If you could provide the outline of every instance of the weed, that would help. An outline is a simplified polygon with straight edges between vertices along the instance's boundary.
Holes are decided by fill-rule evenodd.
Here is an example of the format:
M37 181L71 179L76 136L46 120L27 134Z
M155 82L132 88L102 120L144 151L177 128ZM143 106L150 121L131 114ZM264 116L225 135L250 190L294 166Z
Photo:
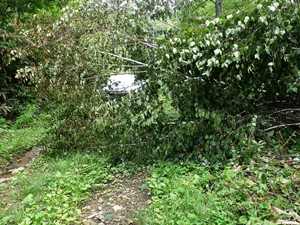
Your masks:
M30 104L25 110L16 120L15 123L8 122L2 119L0 123L0 166L7 163L14 156L21 153L38 144L45 136L47 132L49 117L45 114L38 114L36 106Z
M249 166L233 167L228 167L223 170L211 172L208 167L189 165L179 165L168 163L157 166L153 171L152 176L149 180L149 187L151 188L153 196L153 202L149 209L144 212L141 216L141 224L154 225L165 224L163 225L220 224L274 224L281 216L273 210L276 209L281 209L285 211L290 211L299 212L300 208L299 201L300 186L294 180L300 175L296 168L278 160L265 158L260 162L252 162ZM264 160L268 160L267 164Z
M53 157L45 156L37 160L34 164L31 170L24 173L19 174L12 183L12 189L10 198L3 210L0 210L0 225L11 224L26 225L57 224L62 225L73 224L79 224L80 204L89 197L89 193L91 189L106 182L111 178L106 160L101 157L97 154L74 154L61 157ZM5 190L0 191L0 196Z

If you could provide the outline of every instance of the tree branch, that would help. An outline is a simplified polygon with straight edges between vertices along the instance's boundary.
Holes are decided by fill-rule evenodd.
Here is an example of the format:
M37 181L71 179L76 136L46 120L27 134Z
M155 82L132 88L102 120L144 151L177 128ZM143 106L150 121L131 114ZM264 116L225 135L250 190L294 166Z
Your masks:
M110 53L101 51L100 53L112 56L123 60L135 63L139 65L142 65L147 67L149 65L129 58L123 57L119 55L117 55Z
M300 128L300 122L296 123L284 124L273 126L264 130L266 132L276 129L289 127L292 126L299 126Z

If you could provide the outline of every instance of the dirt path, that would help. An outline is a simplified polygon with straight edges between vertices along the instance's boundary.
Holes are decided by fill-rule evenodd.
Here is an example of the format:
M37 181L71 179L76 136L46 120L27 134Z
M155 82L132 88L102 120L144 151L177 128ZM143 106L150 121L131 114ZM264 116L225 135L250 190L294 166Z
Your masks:
M15 158L9 165L5 167L0 169L0 184L8 181L17 173L24 170L25 168L29 166L32 161L37 158L37 156L41 153L42 149L42 147L33 147L32 149L21 155Z
M105 186L101 192L95 194L92 199L88 202L84 208L83 207L82 220L84 225L132 225L136 224L134 221L134 217L137 212L142 209L146 207L150 202L149 194L145 187L145 181L146 175L144 172L140 172L131 177L124 177L116 178L112 183Z

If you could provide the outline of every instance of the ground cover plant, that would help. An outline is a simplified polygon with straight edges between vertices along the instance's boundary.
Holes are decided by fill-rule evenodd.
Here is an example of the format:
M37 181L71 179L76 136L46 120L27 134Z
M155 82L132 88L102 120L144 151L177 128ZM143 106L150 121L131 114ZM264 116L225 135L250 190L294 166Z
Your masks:
M109 170L109 164L106 159L102 158L99 154L77 153L58 157L53 157L45 156L35 161L30 170L20 173L8 184L0 184L0 196L3 196L0 206L0 225L12 224L25 225L58 224L63 225L80 224L80 209L82 202L90 196L90 191L94 188L98 188L103 184L110 180L111 176Z
M280 160L266 157L262 159L254 160L249 165L239 165L226 167L224 170L211 170L211 168L197 164L181 164L167 163L159 164L154 168L151 176L148 181L153 195L153 202L149 209L141 215L141 224L164 224L168 225L201 224L277 224L282 223L291 224L299 220L298 214L300 210L299 197L299 165L296 160L289 163L285 160Z
M26 151L31 149L33 147L39 145L45 136L49 127L49 117L45 114L39 114L37 107L34 105L28 105L25 109L21 115L17 118L15 122L10 122L4 119L1 119L0 130L0 167L2 167L11 161L13 157Z

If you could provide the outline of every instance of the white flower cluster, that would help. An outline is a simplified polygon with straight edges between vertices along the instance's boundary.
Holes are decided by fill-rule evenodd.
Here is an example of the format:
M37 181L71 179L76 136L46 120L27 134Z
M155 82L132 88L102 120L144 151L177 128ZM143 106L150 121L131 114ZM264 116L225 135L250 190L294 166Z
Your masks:
M278 8L279 7L279 3L278 2L274 2L268 7L271 12L275 12Z
M79 10L71 8L68 6L67 6L62 9L63 15L53 24L53 28L54 30L58 28L62 25L64 24L68 24L72 19L73 16L79 12Z
M205 24L208 28L208 26L213 25L213 26L219 24L220 23L220 19L218 18L216 18L212 20L206 20Z
M25 81L31 80L33 78L34 74L34 68L32 67L26 66L18 70L17 71L17 72L15 76L16 79L21 79Z

